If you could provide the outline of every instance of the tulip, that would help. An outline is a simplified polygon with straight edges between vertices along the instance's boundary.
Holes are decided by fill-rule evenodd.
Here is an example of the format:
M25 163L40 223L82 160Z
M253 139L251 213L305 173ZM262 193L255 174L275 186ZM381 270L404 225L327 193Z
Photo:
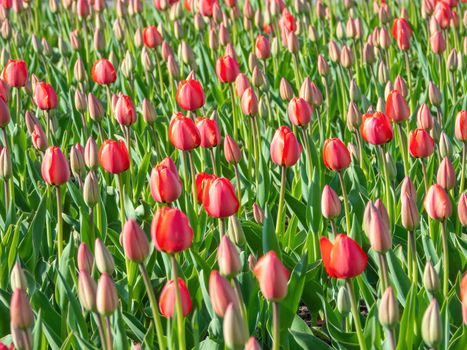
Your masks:
M351 161L350 154L347 148L341 140L337 138L332 138L326 140L323 147L323 161L325 165L328 169L336 171L340 171L348 167Z
M250 83L246 75L242 73L239 73L237 76L236 80L235 78L235 89L237 96L241 98L246 90L250 87L251 87Z
M28 286L28 285L24 271L19 262L18 260L13 267L11 271L10 280L11 289L13 290L20 289L27 290Z
M123 249L124 247L125 254L128 259L135 262L140 263L144 262L149 253L149 246L147 238L144 232L135 220L131 219L125 223L123 228L122 235Z
M467 110L463 110L459 112L458 111L455 122L455 135L458 140L462 142L467 142Z
M203 89L201 83L197 80L189 77L187 80L182 80L178 85L176 95L176 100L178 104L182 109L190 111L194 111L203 107L205 101L205 97Z
M155 201L161 203L169 203L178 199L182 191L182 182L179 176L178 171L173 160L169 157L167 157L152 169L150 181L150 188L151 194Z
M115 117L120 125L129 126L135 123L137 117L135 108L131 99L129 96L123 94L119 94L114 107L113 110Z
M313 111L312 107L308 103L308 102L303 99L299 97L291 99L288 106L288 113L289 119L291 123L297 126L305 126L310 122Z
M455 171L453 165L449 159L450 158L444 157L440 164L439 165L437 173L437 183L442 186L445 190L451 190L449 189L455 188L454 187L456 183L456 176Z
M391 120L396 123L400 123L406 120L410 117L410 111L404 98L402 94L398 90L394 90L389 93L386 102L386 114L389 118Z
M117 141L110 139L104 141L100 148L98 157L100 165L104 168L104 170L113 174L119 174L125 171L129 168L130 164L129 154L124 142L120 140Z
M392 248L392 240L389 231L388 221L375 206L370 204L370 210L365 212L369 216L365 219L366 223L366 233L370 241L371 247L374 250L380 253L384 253ZM383 291L386 289L385 287Z
M68 162L58 146L51 146L46 151L42 161L41 171L42 177L47 184L52 185L59 186L65 183L69 180L70 176L70 172Z
M208 188L204 190L203 205L207 213L211 216L217 218L224 218L235 214L239 208L239 202L236 196L235 191L230 181L225 178L217 178L211 182Z
M9 108L6 102L3 98L0 98L0 128L5 128L8 124L10 121L10 113Z
M280 94L282 100L286 101L290 101L293 97L294 92L290 84L285 78L281 78L279 90Z
M259 35L256 40L255 45L255 50L256 56L260 59L264 60L270 57L271 53L271 49L269 39L262 35Z
M416 158L425 158L429 156L433 153L434 149L434 141L428 132L424 129L414 129L409 135L409 150L411 155Z
M91 273L94 262L94 259L90 250L87 244L85 243L81 243L78 250L77 259L78 270L81 271L85 271L89 273Z
M204 202L204 198L209 189L209 188L211 184L217 177L216 175L208 174L204 172L197 174L195 179L196 189L197 196L196 196L198 203L202 203Z
M92 67L91 74L93 81L99 84L106 85L113 84L116 80L116 73L115 69L113 65L109 60L105 59L100 59L94 63Z
M107 248L101 240L98 237L95 241L95 246L94 250L95 256L95 261L97 269L102 273L106 272L111 275L115 271L115 266L113 257Z
M417 127L422 129L431 130L433 127L433 118L431 114L431 112L427 104L423 103L420 107L417 112Z
M178 209L166 207L162 207L156 212L152 221L151 230L151 234L155 247L159 250L170 254L182 251L187 249L191 246L193 238L193 230L186 215L182 211Z
M384 113L380 112L375 112L375 113L363 115L362 119L361 132L363 138L369 143L375 145L381 145L386 143L392 140L393 136L393 130L388 117Z
M224 317L223 326L223 334L225 343L227 348L232 349L242 348L247 341L248 337L248 331L247 327L246 322L242 317L241 313L238 306L233 303L230 303L226 310Z
M107 272L104 272L99 279L97 286L96 297L96 306L97 310L101 315L105 316L109 316L115 312L118 307L118 300L117 291L113 281Z
M169 139L173 146L178 149L186 151L191 150L199 146L201 142L201 137L199 132L195 124L192 119L185 117L182 113L176 112L172 117L169 126Z
M259 283L262 294L268 300L277 302L286 297L288 290L288 286L287 286L290 275L289 271L287 270L279 259L274 251L270 251L261 257L256 264L254 269L254 273Z
M2 77L5 82L11 87L15 87L18 88L23 87L27 84L28 78L28 74L26 65L25 61L21 60L9 59L3 70Z
M84 182L83 189L83 198L85 202L91 210L99 201L100 199L100 192L98 180L96 175L94 171L90 171L86 177ZM93 235L93 226L91 226L92 233ZM90 213L91 217L94 213Z
M253 211L253 216L255 221L259 224L263 224L265 215L263 209L255 202L252 207Z
M407 51L410 47L410 42L412 31L406 19L404 18L398 18L394 20L392 28L392 34L395 39L400 50Z
M395 328L400 319L399 307L391 287L388 287L384 293L381 299L378 312L378 318L382 326L391 330Z
M271 154L271 158L273 162L279 165L286 167L294 165L298 160L301 154L302 148L297 139L291 130L286 126L281 126L275 133L272 140L270 150Z
M219 266L219 270L222 275L229 277L234 276L239 273L242 267L239 254L237 249L228 236L224 235L221 239L218 249L217 256Z
M464 325L466 325L467 323L467 274L465 273L464 272L460 285L460 298L462 305L462 312Z
M417 276L418 270L417 268L416 247L414 230L419 226L420 220L419 212L414 199L409 193L405 192L401 192L401 221L404 228L408 231L407 248L408 253L407 258L408 273L411 277L413 282L416 283Z
M219 128L216 120L205 117L196 117L196 126L199 132L200 138L200 143L201 147L206 148L212 148L218 146L221 142L221 138Z
M226 134L225 138L224 139L224 155L228 163L237 164L241 159L241 155L242 157L241 151L238 145L235 141L230 135Z
M174 314L176 301L176 288L174 284L174 280L169 280L165 285L161 292L159 304L159 308L162 315L167 318L171 318ZM190 295L186 285L182 278L178 278L178 287L180 290L180 294L182 305L183 313L184 318L191 312L192 308L192 303Z
M448 195L444 189L439 184L433 184L428 190L425 197L424 201L424 205L425 209L430 217L435 220L444 220L451 216L452 206Z
M258 112L258 100L256 95L254 92L253 88L249 87L244 92L241 98L241 108L244 115L249 116L253 116L257 114Z
M90 272L84 270L80 270L78 277L78 294L80 302L84 310L89 311L96 311L96 306L97 286L96 282L91 278Z
M459 221L460 222L462 226L467 226L467 193L465 192L463 193L462 193L459 199L457 210Z
M440 55L445 51L446 47L446 43L442 33L443 32L437 31L432 34L430 38L430 42L432 51L436 54Z
M251 336L245 345L245 346L244 350L261 350L261 346L260 345L254 336Z
M58 98L55 91L51 85L44 82L40 82L35 86L34 93L34 102L39 109L48 111L57 107L58 103Z
M215 313L220 317L224 317L228 306L232 303L236 305L238 304L237 300L237 296L233 288L227 279L221 276L220 272L213 270L210 275L209 282L209 294L211 302L213 308Z
M435 9L433 15L433 19L434 17L441 28L442 29L446 29L449 27L451 19L453 18L453 13L450 7L443 2L442 1L438 1L435 7Z
M236 78L239 73L239 66L237 62L233 57L227 55L221 57L217 59L216 66L216 73L219 80L223 83L230 83L234 82Z
M426 345L430 348L436 348L441 343L443 336L443 321L442 323L439 307L436 298L433 298L430 304L426 310L423 316L422 323L422 338Z
M341 203L336 193L329 185L325 185L322 192L321 201L321 211L324 217L331 220L331 221L339 216L341 212ZM334 230L334 223L333 226L333 232Z
M156 26L148 26L143 29L143 41L144 45L148 48L154 48L161 45L163 40L162 36L158 30Z
M10 303L10 318L11 326L15 328L23 329L27 329L33 324L34 320L34 315L25 290L17 288L13 292Z
M31 138L33 146L38 150L43 151L45 151L48 147L48 143L46 135L43 130L39 123L33 126L34 129L31 133Z

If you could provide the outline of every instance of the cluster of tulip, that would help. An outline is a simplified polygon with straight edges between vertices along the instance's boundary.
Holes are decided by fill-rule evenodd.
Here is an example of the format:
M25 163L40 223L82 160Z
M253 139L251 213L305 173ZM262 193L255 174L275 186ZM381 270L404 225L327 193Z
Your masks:
M467 53L467 4L465 0L338 0L183 0L115 0L0 0L0 183L0 350L17 349L239 349L414 349L465 349L467 345L467 283L466 264L467 190L467 83L464 58Z

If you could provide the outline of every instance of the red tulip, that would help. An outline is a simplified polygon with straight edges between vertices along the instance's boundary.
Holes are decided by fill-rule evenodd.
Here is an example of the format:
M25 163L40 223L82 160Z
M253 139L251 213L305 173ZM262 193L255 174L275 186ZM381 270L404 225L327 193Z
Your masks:
M11 87L17 87L17 88L25 86L28 80L28 74L26 65L25 61L21 60L10 59L7 63L3 70L3 80Z
M246 90L251 87L250 83L246 75L242 73L240 73L237 76L236 80L235 78L235 87L237 96L241 98Z
M227 161L227 162L231 163L236 164L241 160L241 151L238 145L235 141L231 136L227 134L224 139L224 154Z
M136 121L137 116L135 108L131 99L129 96L122 94L118 94L116 102L113 111L117 120L120 125L128 126L134 124Z
M239 203L233 186L227 178L218 178L211 182L207 189L204 191L203 204L206 211L211 217L220 218L227 217L235 214L239 208Z
M211 17L213 14L213 8L215 4L218 4L218 0L199 0L198 4L201 15L205 16L206 17Z
M386 143L392 140L393 136L393 130L388 117L384 113L380 112L376 112L371 114L368 113L363 115L362 119L361 132L363 138L369 143L375 145L381 145Z
M433 118L431 114L431 112L427 104L423 103L418 110L417 115L417 124L418 128L426 129L427 130L431 130L433 127Z
M40 82L36 84L34 91L34 102L39 109L44 110L48 110L55 109L58 104L58 98L56 93L54 89L51 85L44 82Z
M151 234L155 247L159 250L170 254L182 251L187 249L192 245L193 235L193 231L188 218L181 210L167 207L162 207L156 212L152 221L151 230Z
M233 288L227 279L221 276L219 272L213 270L210 275L209 282L209 294L211 302L213 308L215 313L220 317L224 317L227 308L231 303L238 304L237 300L237 296Z
M239 73L239 66L236 60L232 56L226 55L217 59L216 66L216 73L219 80L223 83L230 83L234 82Z
M182 182L179 176L178 171L173 161L170 157L167 157L154 167L151 173L150 182L150 188L151 194L155 201L161 203L169 203L178 199L182 191Z
M270 251L259 259L254 268L254 273L259 283L262 294L268 300L275 301L279 301L286 297L288 290L288 281L291 273L287 270L279 259L274 251Z
M356 276L362 273L365 269L367 265L368 257L366 253L362 249L353 239L344 234L338 234L335 239L334 244L326 237L321 237L320 242L320 250L324 266L328 275L333 278L344 279L348 279Z
M410 47L410 41L412 33L410 26L405 18L397 18L396 20L395 18L392 28L392 34L393 36L396 40L399 48L404 51L408 50Z
M10 121L10 113L9 108L7 104L4 99L0 98L0 128L5 128L3 127L7 126Z
M243 114L247 116L253 116L257 114L258 112L258 100L256 95L252 87L248 87L244 92L241 98L241 106Z
M100 148L98 157L100 165L108 172L115 174L121 173L125 171L129 168L130 163L129 154L125 144L121 139L117 141L110 139L104 141L104 142Z
M457 210L459 221L463 226L467 226L467 192L465 192L460 196L459 201L457 206Z
M270 148L271 158L273 162L279 165L284 166L291 166L295 164L300 157L301 152L302 148L293 132L286 126L280 126L276 131L271 142Z
M181 112L176 112L172 117L170 122L168 131L169 135L169 139L173 146L181 150L191 150L199 146L201 142L201 138L198 130L195 124L191 118L185 117Z
M95 62L92 68L91 73L93 81L99 84L103 84L105 85L113 83L116 81L116 73L115 69L113 65L109 60L105 59L100 59Z
M3 78L0 78L0 98L3 99L4 102L8 102L8 101L10 97L10 87Z
M323 161L326 167L331 170L340 171L348 167L351 161L350 153L347 148L341 140L337 138L330 138L325 141L323 148Z
M410 118L410 111L408 106L402 94L398 90L394 90L389 93L386 102L386 114L392 121L396 123L400 123Z
M462 312L464 325L467 325L467 273L464 273L460 285L460 296Z
M205 102L205 98L203 89L201 84L198 80L194 79L188 79L186 80L182 80L178 85L176 96L176 100L179 106L184 110L193 111L202 107Z
M433 184L428 190L425 197L424 201L424 205L425 209L430 217L435 220L443 220L451 216L452 210L452 205L449 196L445 190L438 184Z
M409 135L409 150L411 155L416 158L424 158L429 156L433 153L434 149L434 141L428 132L424 129L414 129Z
M446 29L450 26L450 22L453 17L453 13L450 7L443 2L439 1L436 5L433 15L439 25L442 29Z
M52 146L47 149L45 153L42 161L41 170L42 177L47 184L52 185L59 186L65 183L69 180L70 176L69 164L67 160L61 151L59 147Z
M123 228L122 235L122 243L125 253L126 257L131 261L139 263L143 262L149 254L149 247L148 240L145 233L142 229L134 219L131 219L126 221Z
M204 197L208 190L211 184L217 177L216 175L208 174L204 172L202 172L196 175L195 183L196 185L197 197L198 203L203 203L204 201Z
M205 117L196 117L196 126L199 132L201 140L200 145L205 148L212 148L218 146L221 142L221 138L219 128L216 120Z
M90 12L90 5L88 1L89 0L78 0L76 4L76 12L79 17L83 17L83 18L88 16Z
M313 110L307 101L300 97L296 97L289 101L288 110L288 116L291 123L297 126L303 126L307 125L310 121L312 116Z
M176 301L176 293L175 289L174 280L169 280L165 285L161 293L159 303L159 308L162 315L168 318L172 317L175 313ZM187 287L182 278L178 278L178 283L182 305L182 311L184 318L191 312L192 308L192 303L190 295Z
M269 39L262 35L259 35L256 40L255 47L255 53L258 58L263 60L269 58L271 53L271 49Z
M444 157L442 161L440 162L437 173L437 183L447 190L453 189L456 183L456 175L454 167L448 157Z
M467 140L467 110L462 110L457 114L455 124L455 134L456 138L460 141L466 142Z
M154 48L162 44L163 39L156 26L148 26L143 29L143 42L146 47L150 48Z
M442 33L440 31L436 31L431 35L430 40L431 47L432 51L436 54L441 54L445 51L446 47L446 43Z
M43 151L48 147L48 143L47 138L45 133L40 125L41 124L34 124L34 129L31 133L31 137L33 145L37 150Z

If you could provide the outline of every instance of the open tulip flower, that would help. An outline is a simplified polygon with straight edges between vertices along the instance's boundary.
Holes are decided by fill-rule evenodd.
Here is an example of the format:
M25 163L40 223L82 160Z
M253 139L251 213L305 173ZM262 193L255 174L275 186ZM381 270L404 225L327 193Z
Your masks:
M467 2L456 0L382 1L280 0L61 0L0 0L0 345L0 349L113 349L311 349L461 349L467 316L465 238L467 231L467 126L465 65Z

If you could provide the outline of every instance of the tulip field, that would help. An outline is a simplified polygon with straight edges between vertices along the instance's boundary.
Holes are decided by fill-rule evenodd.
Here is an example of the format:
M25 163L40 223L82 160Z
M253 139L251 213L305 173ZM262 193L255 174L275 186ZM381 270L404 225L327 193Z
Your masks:
M92 349L229 350L361 349L366 350L467 350L467 0L0 0L0 350Z

